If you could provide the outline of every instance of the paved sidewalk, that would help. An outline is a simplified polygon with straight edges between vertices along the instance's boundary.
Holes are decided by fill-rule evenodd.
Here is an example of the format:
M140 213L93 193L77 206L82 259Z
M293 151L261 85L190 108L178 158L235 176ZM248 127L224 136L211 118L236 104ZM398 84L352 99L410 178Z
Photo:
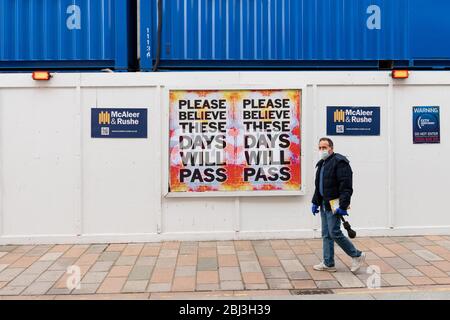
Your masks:
M235 241L150 243L144 244L0 246L0 298L16 297L44 299L77 298L96 298L100 299L117 298L145 299L172 298L206 298L293 297L305 293L324 293L347 294L351 291L374 298L373 291L367 291L367 279L374 275L365 271L369 265L381 270L381 290L388 290L386 294L407 294L421 290L438 290L440 296L445 296L450 290L450 236L422 236L424 237L361 238L354 241L358 248L367 253L367 263L356 276L349 271L351 259L336 247L338 273L331 274L313 271L312 266L320 262L322 254L322 243L320 239L314 240ZM67 284L73 283L79 269L81 282L79 289L70 289ZM318 288L331 291L317 292ZM320 298L327 295L314 296Z

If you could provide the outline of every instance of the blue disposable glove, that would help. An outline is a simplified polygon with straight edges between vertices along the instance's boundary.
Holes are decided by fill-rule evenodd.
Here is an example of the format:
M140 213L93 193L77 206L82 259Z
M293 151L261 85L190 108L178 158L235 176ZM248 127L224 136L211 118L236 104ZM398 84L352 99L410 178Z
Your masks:
M319 211L319 206L315 204L313 204L312 207L312 212L314 216L321 211Z
M336 214L342 216L348 216L348 214L347 210L344 210L340 208L339 207L336 211Z

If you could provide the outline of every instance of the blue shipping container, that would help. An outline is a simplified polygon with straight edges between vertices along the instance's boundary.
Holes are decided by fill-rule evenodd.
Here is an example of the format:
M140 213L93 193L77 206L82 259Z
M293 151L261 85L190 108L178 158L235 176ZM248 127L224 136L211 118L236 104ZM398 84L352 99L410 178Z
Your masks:
M17 70L43 68L54 69L97 69L108 68L118 70L128 70L136 60L137 52L136 2L124 0L0 0L0 70Z
M152 70L156 65L160 68L308 68L342 69L355 68L371 69L400 67L421 68L450 68L450 1L446 0L141 0L140 10L141 20L141 69ZM161 22L161 34L158 33L158 22ZM158 12L158 3L162 9Z

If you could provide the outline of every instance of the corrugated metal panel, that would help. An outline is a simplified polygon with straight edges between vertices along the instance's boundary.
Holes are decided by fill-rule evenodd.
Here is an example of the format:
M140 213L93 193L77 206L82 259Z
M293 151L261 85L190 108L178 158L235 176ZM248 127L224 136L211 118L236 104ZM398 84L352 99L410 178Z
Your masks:
M378 66L378 60L394 60L401 64L411 64L410 60L419 55L411 50L421 48L411 31L421 30L437 23L445 25L444 30L450 29L450 20L445 16L450 10L450 1L440 0L427 1L423 0L177 0L167 1L163 0L163 30L162 37L161 66L182 66L203 67L226 66L237 67L270 65L287 66L319 66L342 67ZM148 54L143 56L141 64L144 69L150 69L156 58L157 38L157 0L141 0L141 49ZM445 44L440 43L439 56L432 48L426 59L450 58L450 45L447 39ZM438 47L435 42L431 46ZM425 13L421 7L426 7Z
M0 69L44 68L48 67L63 68L105 68L128 69L130 60L135 49L130 44L134 36L128 33L134 31L135 27L130 30L130 13L132 1L121 0L0 0Z

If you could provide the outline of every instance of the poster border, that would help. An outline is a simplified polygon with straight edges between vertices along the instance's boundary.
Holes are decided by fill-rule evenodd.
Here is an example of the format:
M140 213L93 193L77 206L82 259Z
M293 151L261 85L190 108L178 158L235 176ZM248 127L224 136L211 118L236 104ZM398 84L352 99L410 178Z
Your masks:
M305 157L303 148L304 146L304 133L305 123L304 106L306 99L307 85L300 85L291 86L287 85L281 86L267 85L249 85L241 84L237 85L220 87L216 85L212 86L205 85L201 86L166 86L162 88L163 123L162 128L163 160L163 183L162 196L165 198L207 198L255 197L271 196L275 197L288 196L304 196L308 194L305 188ZM170 148L169 144L170 128L170 91L194 91L196 90L216 90L220 91L235 90L301 90L301 131L300 129L302 147L300 160L302 180L299 191L235 191L225 192L221 191L207 192L170 192L169 180L170 172L170 167L169 163L170 157Z

